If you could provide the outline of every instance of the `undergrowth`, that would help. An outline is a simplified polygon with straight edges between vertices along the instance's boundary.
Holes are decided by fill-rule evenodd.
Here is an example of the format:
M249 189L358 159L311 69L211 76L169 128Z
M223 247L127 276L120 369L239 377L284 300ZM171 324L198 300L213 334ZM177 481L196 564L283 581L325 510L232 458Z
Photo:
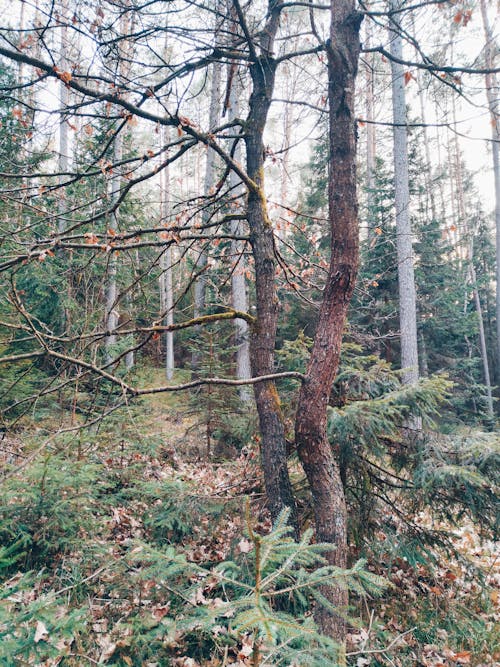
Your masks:
M272 530L261 501L258 457L252 439L237 459L220 463L186 461L167 439L154 433L154 421L160 413L157 405L144 405L129 413L128 422L118 421L77 439L63 435L32 457L25 449L20 468L6 466L0 489L0 665L57 665L164 666L337 665L337 646L317 632L312 613L314 605L324 602L317 584L333 577L352 589L347 663L353 667L382 666L494 665L498 651L494 622L497 598L492 587L494 558L472 533L459 535L459 548L476 558L469 566L431 545L427 554L412 548L410 536L385 520L377 524L374 516L366 553L368 562L359 559L360 549L353 546L351 570L341 572L325 564L325 546L314 544L311 532L306 530L300 543L291 540L284 513Z

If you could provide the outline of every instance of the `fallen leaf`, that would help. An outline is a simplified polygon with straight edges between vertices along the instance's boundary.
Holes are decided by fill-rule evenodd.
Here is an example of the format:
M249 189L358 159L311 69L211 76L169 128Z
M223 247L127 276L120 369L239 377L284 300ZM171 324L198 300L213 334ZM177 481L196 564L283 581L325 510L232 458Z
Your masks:
M237 544L240 553L249 553L253 548L253 544L248 539L244 538Z
M46 641L49 635L49 633L45 625L42 621L37 621L36 629L35 632L34 641L35 643L39 643L41 641Z

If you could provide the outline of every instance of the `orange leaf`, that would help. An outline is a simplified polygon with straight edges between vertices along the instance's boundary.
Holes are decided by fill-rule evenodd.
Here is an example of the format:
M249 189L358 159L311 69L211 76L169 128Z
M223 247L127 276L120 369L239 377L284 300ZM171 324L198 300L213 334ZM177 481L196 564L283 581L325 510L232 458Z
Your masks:
M65 71L58 74L59 79L61 79L64 83L69 84L69 83L72 79L72 76L70 72L66 71Z
M380 235L378 236L382 235L383 232L381 228L379 227L375 227L374 230L375 234Z
M414 78L413 74L409 71L406 71L404 74L404 79L405 85L409 85L407 84Z
M454 660L460 664L469 664L472 653L469 651L460 651L462 652L455 653L453 657Z
M461 23L462 19L462 12L459 10L455 15L453 19L454 23L458 24Z

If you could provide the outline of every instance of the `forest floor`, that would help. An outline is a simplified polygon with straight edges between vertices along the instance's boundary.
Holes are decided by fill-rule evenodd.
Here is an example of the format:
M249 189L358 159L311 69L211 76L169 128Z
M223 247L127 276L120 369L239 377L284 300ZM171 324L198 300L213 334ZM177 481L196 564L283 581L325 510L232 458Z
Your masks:
M153 395L115 415L90 433L75 431L55 439L49 434L57 420L67 427L68 414L23 420L15 433L5 435L0 445L1 468L0 569L4 583L0 606L0 666L41 665L45 667L85 664L206 667L252 664L243 636L240 643L218 654L209 642L179 632L174 640L159 640L162 625L168 618L173 604L154 585L149 575L141 577L141 566L132 567L126 558L144 543L163 550L174 544L188 561L208 567L232 557L248 545L244 503L251 504L252 529L265 533L272 527L266 512L256 436L239 450L233 445L211 447L207 458L206 425L197 422L196 406L186 409L181 395ZM380 599L352 599L360 626L349 633L348 662L354 666L443 667L500 665L500 557L495 544L481 540L472 523L465 521L455 532L454 545L461 558L440 552L437 563L409 562L405 556L369 562L370 569L386 578L391 585ZM209 588L201 589L196 605L210 604ZM305 486L298 466L292 463L295 486ZM306 493L302 517L309 523ZM424 526L430 521L425 513L416 518ZM160 641L161 648L150 655L149 648Z

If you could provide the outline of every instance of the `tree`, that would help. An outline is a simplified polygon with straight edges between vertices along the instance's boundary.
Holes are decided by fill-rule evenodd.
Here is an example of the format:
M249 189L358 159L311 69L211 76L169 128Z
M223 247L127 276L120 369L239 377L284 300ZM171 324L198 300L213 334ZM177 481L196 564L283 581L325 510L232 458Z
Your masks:
M401 29L399 19L390 18L390 42L392 81L393 125L394 146L393 150L394 164L396 220L396 242L397 248L401 352L401 367L404 371L404 381L409 384L417 382L419 374L416 299L412 232L410 218L410 203L407 134L406 124L405 79L404 70L401 62L403 57ZM398 2L391 2L390 9L396 13L401 6Z

